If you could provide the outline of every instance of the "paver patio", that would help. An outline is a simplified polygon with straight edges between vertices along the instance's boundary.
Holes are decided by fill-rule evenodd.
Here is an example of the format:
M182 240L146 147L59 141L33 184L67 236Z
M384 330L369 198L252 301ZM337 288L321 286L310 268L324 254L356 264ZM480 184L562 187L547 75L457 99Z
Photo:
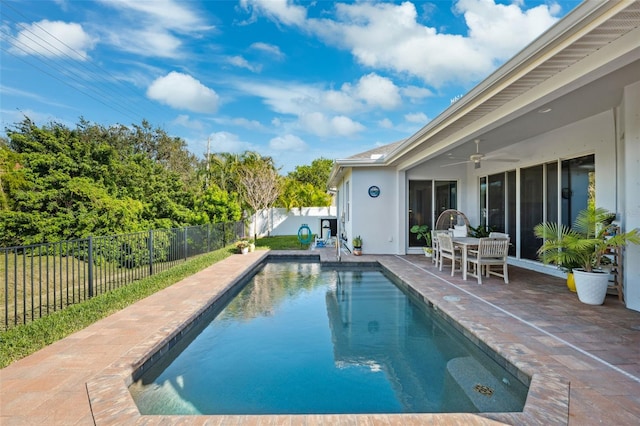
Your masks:
M462 424L600 424L631 425L640 424L640 313L626 309L617 297L609 296L602 307L580 304L575 294L568 291L563 280L514 267L510 268L510 285L492 276L481 287L473 280L463 281L459 273L453 278L446 272L438 272L424 256L342 256L342 262L376 261L409 284L417 295L465 328L469 337L482 341L533 379L524 413L456 414L266 416L140 416L127 390L131 373L147 355L167 344L187 320L197 315L240 277L270 254L266 250L243 255L235 255L25 358L0 371L0 424L6 425L177 424ZM294 253L319 256L326 261L336 260L332 249Z

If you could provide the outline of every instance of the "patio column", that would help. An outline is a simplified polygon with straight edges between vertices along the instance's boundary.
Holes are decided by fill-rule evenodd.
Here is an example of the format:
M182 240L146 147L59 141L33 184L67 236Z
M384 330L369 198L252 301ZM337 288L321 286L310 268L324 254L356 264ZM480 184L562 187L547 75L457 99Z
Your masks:
M636 228L640 228L640 81L625 88L622 106L622 132L624 138L621 155L622 183L620 194L622 198L621 203L623 218L623 226L626 231ZM623 267L625 295L625 301L627 308L640 311L640 245L630 245L626 248Z

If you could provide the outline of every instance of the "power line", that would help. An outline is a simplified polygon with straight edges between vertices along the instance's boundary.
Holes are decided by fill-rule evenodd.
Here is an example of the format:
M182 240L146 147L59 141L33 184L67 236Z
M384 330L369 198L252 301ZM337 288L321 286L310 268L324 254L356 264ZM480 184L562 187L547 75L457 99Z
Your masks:
M56 58L61 58L66 66L61 65L59 61L48 58L47 55L37 54L22 47L25 46L17 37L5 30L0 30L8 37L4 38L14 41L12 47L24 53L26 57L33 58L47 67L53 69L66 78L64 79L49 71L45 70L8 49L2 49L7 53L13 56L37 70L61 82L67 86L117 112L130 118L135 117L135 121L143 117L122 100L133 96L139 98L128 86L124 86L121 81L105 69L90 61L85 61L85 56L56 37L37 23L32 24L67 49L63 50L24 25L18 22L15 17L6 16L6 7L26 20L30 19L6 1L2 0L5 18L12 22L16 28L21 28L20 34ZM157 109L158 105L143 98L147 103ZM88 84L89 77L93 79L94 84ZM74 53L78 58L72 57L68 52ZM66 81L67 77L73 82Z

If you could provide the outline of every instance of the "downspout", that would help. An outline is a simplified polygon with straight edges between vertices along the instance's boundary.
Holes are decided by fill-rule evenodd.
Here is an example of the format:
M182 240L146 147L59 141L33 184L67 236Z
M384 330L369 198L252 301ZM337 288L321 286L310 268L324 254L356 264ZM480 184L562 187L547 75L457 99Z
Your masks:
M341 233L340 222L340 192L338 189L336 192L336 213L337 219L336 224L337 222L336 229L336 256L339 263L341 260L341 242L340 238Z
M618 131L618 118L617 111L616 107L613 107L613 113L614 135L614 154L615 178L614 182L615 188L615 211L618 212L620 208L618 204L619 190L618 181L619 183L619 169L618 146L619 142Z

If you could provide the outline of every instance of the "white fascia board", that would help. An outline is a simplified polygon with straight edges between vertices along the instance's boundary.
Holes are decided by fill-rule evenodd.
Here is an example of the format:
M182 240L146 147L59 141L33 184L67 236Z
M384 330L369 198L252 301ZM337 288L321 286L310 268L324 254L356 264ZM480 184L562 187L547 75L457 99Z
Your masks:
M344 170L348 168L371 167L379 167L386 166L385 160L385 156L373 159L369 158L353 159L336 159L328 180L328 187L335 187L337 182L344 173Z

